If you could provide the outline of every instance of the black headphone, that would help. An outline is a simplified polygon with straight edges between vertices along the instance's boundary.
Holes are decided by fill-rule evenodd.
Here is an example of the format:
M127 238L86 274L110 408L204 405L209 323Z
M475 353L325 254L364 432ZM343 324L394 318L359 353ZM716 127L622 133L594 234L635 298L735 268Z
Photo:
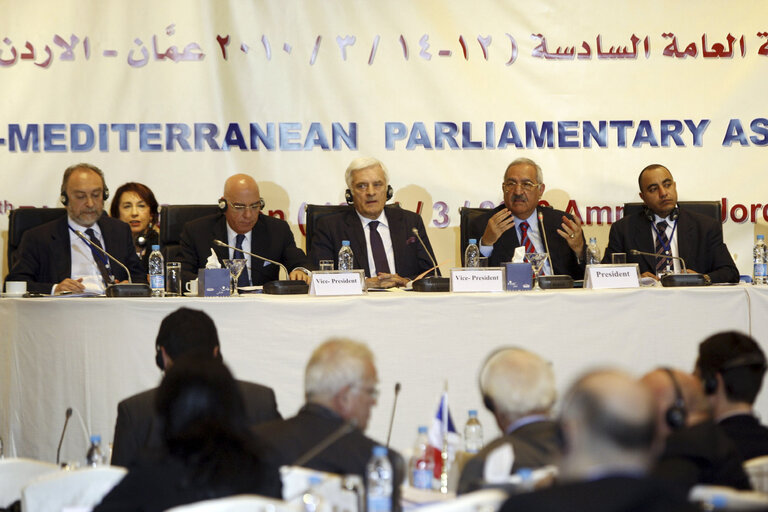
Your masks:
M228 208L228 201L224 198L223 197L219 199L218 203L218 207L221 213L225 212ZM260 210L263 210L265 207L265 202L263 198L260 198L258 202L260 206Z
M348 205L352 205L354 200L353 201L353 196L351 191L348 187L345 191L345 199ZM387 201L391 200L394 194L392 186L388 184L387 188L386 199Z
M662 368L669 376L674 387L675 397L673 404L669 407L665 413L665 419L668 426L673 430L678 430L685 426L688 414L687 408L685 402L681 389L671 369L666 367Z
M65 190L61 188L60 202L65 206L67 206L68 202L68 196ZM109 190L105 183L103 185L103 190L102 197L103 201L106 201L109 197Z
M766 369L766 360L763 354L756 352L741 355L727 361L719 367L705 369L700 367L705 393L712 396L717 390L718 386L716 373L724 373L732 369L750 366L758 366L762 369Z
M643 205L643 209L644 215L651 223L655 223L655 214L647 205ZM679 216L679 207L676 205L670 213L669 216L672 221L676 221Z

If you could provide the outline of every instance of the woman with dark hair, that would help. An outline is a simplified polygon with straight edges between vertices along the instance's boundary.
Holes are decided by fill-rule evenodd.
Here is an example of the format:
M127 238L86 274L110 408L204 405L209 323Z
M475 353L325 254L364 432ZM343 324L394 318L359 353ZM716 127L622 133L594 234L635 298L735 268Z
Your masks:
M159 205L152 191L145 185L135 182L128 182L118 188L110 207L110 215L114 218L118 218L130 225L137 254L145 269L148 269L148 260L152 245L158 244L159 238L157 229L158 225Z
M158 511L184 504L238 494L259 494L280 499L279 475L275 472L266 472L254 451L252 435L247 425L242 397L237 384L224 364L208 355L180 357L168 370L158 390L156 401L156 412L163 425L165 450L146 458L134 466L124 478L93 511L137 510Z

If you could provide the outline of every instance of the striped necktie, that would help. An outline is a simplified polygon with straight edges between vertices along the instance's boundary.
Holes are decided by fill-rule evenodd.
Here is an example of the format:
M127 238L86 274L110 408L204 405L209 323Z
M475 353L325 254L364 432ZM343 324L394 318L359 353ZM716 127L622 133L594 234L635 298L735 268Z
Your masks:
M655 253L657 254L656 267L656 274L668 271L672 260L663 256L671 254L667 248L671 249L669 240L666 233L666 230L668 226L667 222L662 221L657 224L657 237L655 245Z

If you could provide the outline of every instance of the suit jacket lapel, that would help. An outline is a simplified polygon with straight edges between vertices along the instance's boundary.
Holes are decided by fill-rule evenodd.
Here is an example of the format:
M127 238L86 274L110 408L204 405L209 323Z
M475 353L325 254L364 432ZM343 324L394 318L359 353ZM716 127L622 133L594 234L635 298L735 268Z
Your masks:
M257 221L251 232L251 245L250 250L252 253L268 257L264 250L268 245L267 234L265 228L265 223ZM251 257L251 282L257 282L257 280L254 276L255 273L264 274L265 262L257 258Z
M395 208L391 208L385 211L391 238L393 249L395 264L396 269L406 269L409 263L404 260L405 255L403 254L405 246L405 242L409 237L409 233L407 232L403 217L400 212Z
M644 214L640 213L638 221L635 226L635 229L633 235L634 242L633 247L637 247L639 251L646 252L655 253L655 247L652 232L651 222L646 219ZM641 256L651 269L652 272L655 272L656 264L656 260L653 256Z
M226 217L222 214L214 227L214 238L226 243L229 243L226 225ZM229 249L227 248L212 244L213 249L223 267L223 259L229 259Z
M678 256L682 258L686 263L686 267L692 262L694 262L697 256L693 251L695 250L693 241L695 240L695 226L693 222L686 222L687 214L681 210L677 222L677 228ZM682 223L680 222L681 218L683 219Z
M370 269L368 263L367 245L362 223L353 207L347 214L345 221L347 225L347 232L350 237L350 245L354 255L356 267L364 269L366 276L370 277Z
M51 256L52 260L51 265L55 273L52 277L55 283L59 283L64 279L71 276L71 248L68 224L68 215L65 214L56 227L55 231L51 233L52 240L51 247L59 247L50 253L57 256Z

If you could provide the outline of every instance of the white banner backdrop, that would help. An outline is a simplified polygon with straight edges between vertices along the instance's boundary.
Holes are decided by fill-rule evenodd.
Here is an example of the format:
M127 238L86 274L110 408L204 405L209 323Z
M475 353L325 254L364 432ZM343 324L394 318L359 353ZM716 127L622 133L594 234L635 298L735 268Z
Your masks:
M766 233L765 161L768 127L764 88L768 71L768 9L762 1L676 3L594 1L587 6L572 2L354 1L316 2L297 0L208 2L32 1L2 1L0 25L0 229L7 241L7 211L17 206L56 206L62 169L79 160L102 166L112 189L129 180L150 185L161 203L215 202L227 175L250 172L260 183L269 210L291 222L302 245L303 203L343 202L343 169L356 155L376 155L388 165L396 201L423 214L444 269L458 261L458 208L500 202L505 164L519 156L532 157L544 167L546 202L580 215L603 248L618 205L637 199L636 174L653 161L667 165L676 177L680 200L723 200L725 207L724 235L741 273L751 273L751 249L755 233Z

